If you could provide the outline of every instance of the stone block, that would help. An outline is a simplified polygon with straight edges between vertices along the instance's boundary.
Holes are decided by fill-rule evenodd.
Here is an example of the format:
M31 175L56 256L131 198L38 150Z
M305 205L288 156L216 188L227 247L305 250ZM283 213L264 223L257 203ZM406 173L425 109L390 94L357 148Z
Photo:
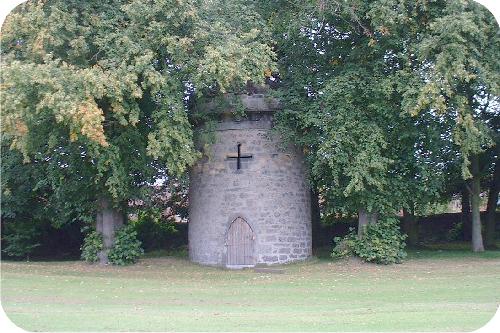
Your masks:
M266 263L270 263L278 261L278 256L263 256L262 258Z

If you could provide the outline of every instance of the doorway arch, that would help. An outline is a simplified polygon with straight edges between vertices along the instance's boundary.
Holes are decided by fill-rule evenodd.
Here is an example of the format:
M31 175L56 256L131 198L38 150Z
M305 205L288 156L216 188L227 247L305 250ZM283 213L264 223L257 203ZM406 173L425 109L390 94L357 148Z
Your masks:
M255 244L255 235L249 224L241 217L237 217L229 226L226 237L227 253L226 267L251 267L255 265L255 258L254 254Z

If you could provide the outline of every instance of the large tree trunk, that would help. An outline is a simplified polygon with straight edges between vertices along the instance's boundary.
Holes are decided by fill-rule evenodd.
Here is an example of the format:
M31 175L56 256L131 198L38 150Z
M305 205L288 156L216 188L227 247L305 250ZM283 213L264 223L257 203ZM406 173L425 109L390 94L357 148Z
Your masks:
M366 228L368 224L373 224L377 222L378 218L378 213L376 212L369 213L363 208L362 208L358 210L358 237L363 237Z
M408 245L412 246L416 246L418 243L418 227L417 220L414 214L406 209L403 209L403 221L404 231L408 236L407 241Z
M472 250L475 252L480 252L484 251L484 248L481 230L480 209L480 184L479 165L478 156L474 154L471 158L471 169L473 177L470 184L471 205L472 225Z
M467 183L464 183L464 186L462 190L461 197L461 209L462 211L461 215L462 231L462 237L464 241L471 241L471 224L470 201L470 196L469 191L467 188Z
M311 199L311 209L312 231L312 248L316 248L321 245L323 240L319 237L321 237L321 221L319 201L319 196L317 190L311 189L310 193Z
M368 224L368 214L365 209L359 209L358 212L358 237L362 237Z
M486 247L491 248L495 248L496 246L495 242L496 218L496 211L499 193L500 191L500 158L497 158L496 162L493 176L490 185L488 196L486 219L485 242Z
M96 230L101 233L103 237L104 249L98 254L99 258L100 264L108 264L108 255L109 251L113 245L115 238L115 233L117 229L123 225L124 221L124 215L117 209L112 206L110 200L104 197L98 198L98 210L96 218Z

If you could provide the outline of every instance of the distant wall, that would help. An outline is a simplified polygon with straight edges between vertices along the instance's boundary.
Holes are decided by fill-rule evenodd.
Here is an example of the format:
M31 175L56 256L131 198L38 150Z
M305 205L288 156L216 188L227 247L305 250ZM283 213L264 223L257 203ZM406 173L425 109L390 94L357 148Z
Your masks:
M422 217L418 220L419 242L430 242L445 241L449 240L450 235L450 231L461 221L461 213L446 213L426 217ZM481 212L481 219L483 223L483 230L486 216L486 212ZM496 220L499 221L500 219L500 214L498 211L496 215Z
M438 242L449 241L450 239L452 229L461 221L461 213L444 213L446 214L441 214L423 217L419 217L417 220L418 226L419 242ZM339 223L334 223L330 225L322 225L319 229L318 233L313 235L315 247L327 246L332 245L333 238L339 236L343 236L348 233L349 228L357 229L357 219L353 218ZM481 212L481 218L484 224L485 216L485 212ZM496 219L500 222L500 212L497 212ZM500 230L496 229L498 233Z

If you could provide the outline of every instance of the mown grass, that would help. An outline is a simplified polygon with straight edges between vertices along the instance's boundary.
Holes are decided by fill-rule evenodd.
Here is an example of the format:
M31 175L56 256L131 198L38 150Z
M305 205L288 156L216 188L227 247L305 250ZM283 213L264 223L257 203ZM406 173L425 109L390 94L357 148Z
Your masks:
M483 326L494 314L500 302L500 251L490 251L477 255L463 249L447 250L425 249L410 251L408 261L399 265L381 266L362 263L356 260L332 261L326 256L301 263L284 266L285 274L269 274L255 273L251 270L233 271L201 266L188 262L180 253L173 257L149 257L130 267L104 267L77 262L2 262L2 305L7 314L15 324L27 330L60 331L313 331L470 331Z

